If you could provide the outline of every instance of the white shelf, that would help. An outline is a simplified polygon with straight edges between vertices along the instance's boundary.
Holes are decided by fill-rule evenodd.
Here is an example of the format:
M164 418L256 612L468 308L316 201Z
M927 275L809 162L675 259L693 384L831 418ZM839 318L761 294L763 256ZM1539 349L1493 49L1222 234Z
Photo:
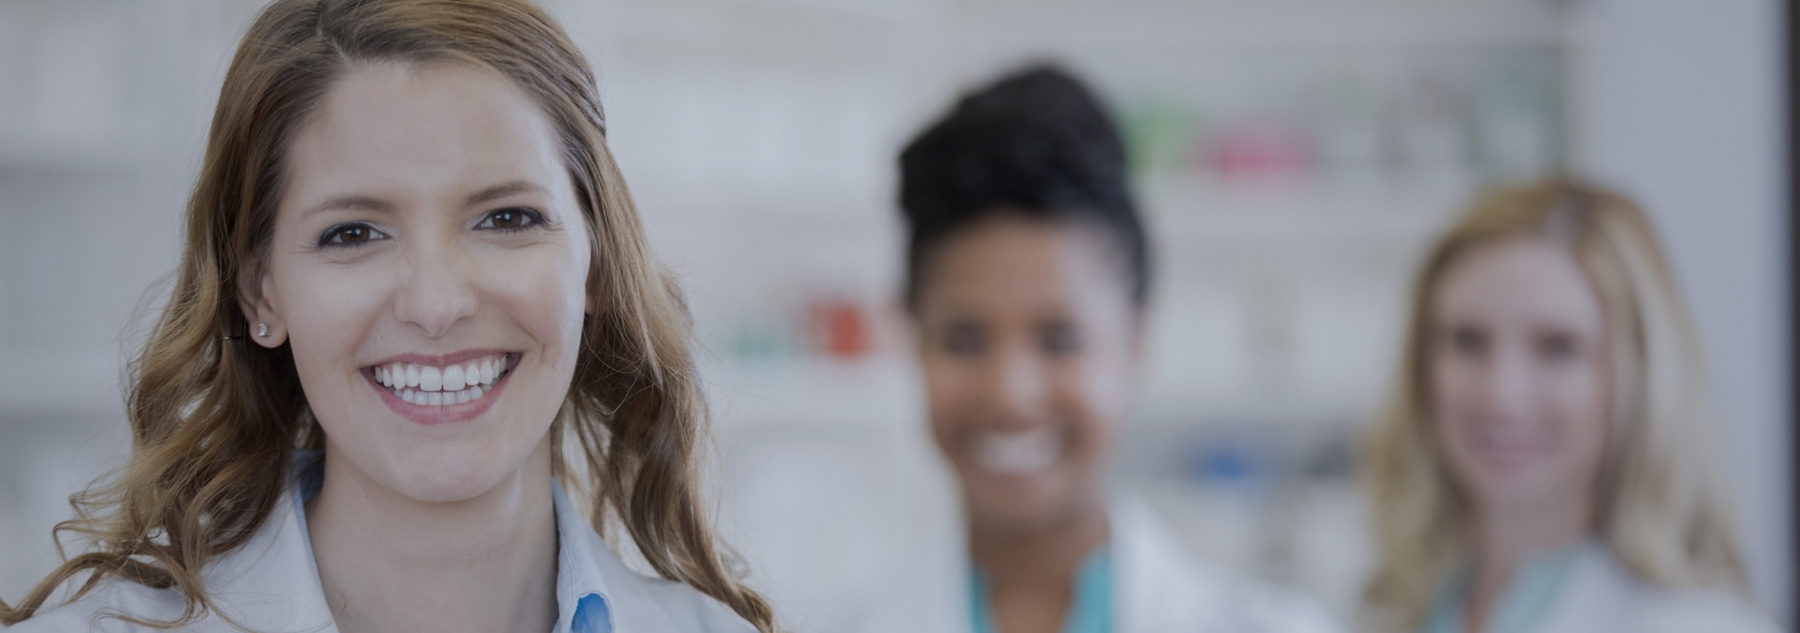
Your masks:
M1258 241L1364 243L1386 248L1397 242L1422 243L1451 219L1467 200L1470 188L1450 181L1410 186L1367 181L1334 184L1323 180L1296 181L1284 184L1226 186L1195 175L1163 175L1146 178L1140 182L1140 200L1152 231L1178 241Z
M896 354L886 354L850 361L803 358L722 361L715 359L705 364L702 373L715 427L725 431L762 428L839 429L889 429L925 419L920 403L923 396L914 364Z

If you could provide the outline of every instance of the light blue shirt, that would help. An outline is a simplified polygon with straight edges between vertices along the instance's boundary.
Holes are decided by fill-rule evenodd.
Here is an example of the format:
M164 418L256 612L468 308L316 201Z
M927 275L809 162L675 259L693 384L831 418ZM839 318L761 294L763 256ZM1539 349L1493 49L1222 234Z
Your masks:
M1072 604L1063 621L1062 633L1108 633L1111 627L1112 585L1112 566L1109 548L1105 544L1087 557L1078 569ZM988 584L984 573L971 564L969 578L971 614L974 633L997 633L997 628L990 610Z
M1560 595L1572 570L1589 542L1584 540L1528 559L1516 571L1498 597L1481 629L1485 633L1528 633L1540 626ZM1468 596L1473 584L1473 570L1465 566L1439 594L1422 633L1463 633Z
M560 483L553 482L554 511L558 532L558 563L556 593L559 614L553 633L614 633L615 629L605 581L595 563L595 556L586 538L570 538L585 535L590 529L567 497ZM302 535L307 536L305 504L315 497L322 486L322 455L315 451L297 451L294 461L296 480L293 499L298 525Z

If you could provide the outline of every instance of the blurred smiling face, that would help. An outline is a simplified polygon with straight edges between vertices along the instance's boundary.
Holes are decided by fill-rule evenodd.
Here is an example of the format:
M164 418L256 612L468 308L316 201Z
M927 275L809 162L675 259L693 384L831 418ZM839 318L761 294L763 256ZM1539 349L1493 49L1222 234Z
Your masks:
M517 472L536 449L547 455L547 432L570 387L587 299L590 240L550 123L533 102L505 78L471 64L376 63L356 66L336 82L309 120L298 129L287 156L287 179L261 278L250 281L251 321L268 323L270 335L251 339L270 347L289 341L304 392L327 437L329 469L345 468L389 490L420 501L461 501L479 495Z
M934 440L958 474L972 521L1006 529L1031 529L1071 516L1098 500L1103 460L1128 409L1137 366L1140 327L1120 261L1096 228L999 216L960 230L939 245L924 270L916 314Z
M1442 276L1434 296L1429 382L1437 442L1465 490L1487 511L1527 511L1589 503L1607 443L1611 385L1602 305L1583 271L1567 250L1542 239L1514 238L1476 247L1462 255Z

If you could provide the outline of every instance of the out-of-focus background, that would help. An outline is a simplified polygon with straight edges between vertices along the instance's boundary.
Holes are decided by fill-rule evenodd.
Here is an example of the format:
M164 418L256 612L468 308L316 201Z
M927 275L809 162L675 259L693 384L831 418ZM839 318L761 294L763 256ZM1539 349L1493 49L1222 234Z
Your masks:
M1640 198L1657 219L1706 340L1723 434L1717 442L1737 497L1756 597L1793 626L1787 210L1781 3L1766 0L549 0L598 69L616 152L661 256L685 278L699 328L715 415L720 521L787 623L800 631L842 631L886 571L934 543L951 489L925 437L921 389L896 301L902 242L895 201L895 157L903 142L965 90L1025 61L1056 60L1086 77L1109 101L1131 144L1137 189L1157 251L1154 366L1117 462L1117 477L1178 528L1196 550L1222 565L1312 589L1347 614L1371 557L1352 480L1357 434L1379 404L1391 374L1410 270L1428 238L1477 187L1570 168ZM174 262L183 208L229 53L262 2L231 0L0 0L0 596L16 599L56 561L49 527L69 514L66 497L118 462L127 448L119 385L122 363Z

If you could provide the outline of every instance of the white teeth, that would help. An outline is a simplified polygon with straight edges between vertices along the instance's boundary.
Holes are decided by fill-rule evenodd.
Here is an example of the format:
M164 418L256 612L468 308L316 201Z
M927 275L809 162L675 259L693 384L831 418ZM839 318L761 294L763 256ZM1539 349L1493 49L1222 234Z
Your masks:
M451 365L443 370L442 377L442 390L448 392L461 391L464 386L464 371L462 365Z
M439 368L430 366L423 366L420 370L420 377L419 386L421 390L428 392L437 392L441 390L443 385L443 372Z
M372 372L377 382L387 387L402 401L421 406L440 406L466 403L480 398L491 390L493 385L505 371L506 355L500 355L442 368L424 365L397 363L375 367Z
M1059 460L1063 451L1063 439L1055 430L1045 427L1010 433L986 433L977 439L973 456L978 464L985 469L1004 474L1027 474L1047 469Z

